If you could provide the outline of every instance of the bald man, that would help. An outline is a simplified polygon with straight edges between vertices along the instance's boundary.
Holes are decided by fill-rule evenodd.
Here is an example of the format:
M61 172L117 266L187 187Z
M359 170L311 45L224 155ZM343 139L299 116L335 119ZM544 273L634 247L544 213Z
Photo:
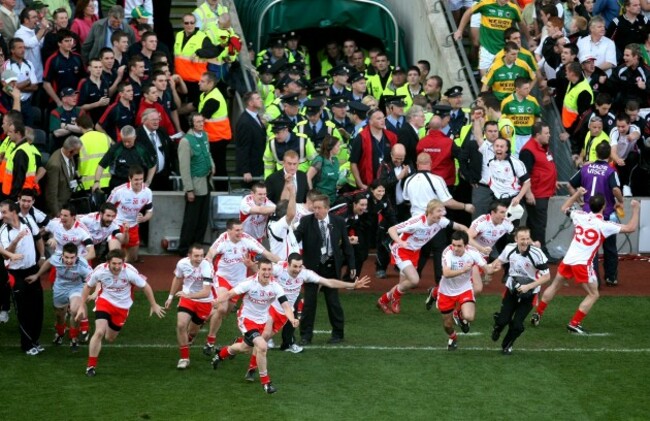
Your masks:
M403 188L404 180L411 174L412 170L410 166L405 161L407 155L405 145L398 143L391 148L391 159L383 161L379 171L379 178L385 186L387 195L391 201L396 207L398 221L403 221L410 218L410 206L403 196Z

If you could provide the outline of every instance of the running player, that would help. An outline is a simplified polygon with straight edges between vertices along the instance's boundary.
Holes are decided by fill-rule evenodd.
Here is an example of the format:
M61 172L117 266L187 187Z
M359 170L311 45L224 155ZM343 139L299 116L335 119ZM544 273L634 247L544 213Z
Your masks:
M190 364L190 354L189 345L193 340L193 336L208 318L212 309L212 301L217 297L213 285L213 267L211 263L204 259L205 255L204 251L200 244L193 244L189 249L188 256L180 260L176 266L169 295L165 303L165 308L169 309L175 296L179 297L176 331L180 354L180 358L177 365L177 369L187 369Z
M136 262L138 258L140 240L139 235L139 224L147 221L151 219L153 215L152 193L150 189L144 185L144 169L138 165L134 165L129 168L129 182L116 187L111 193L107 201L114 204L117 209L116 221L119 225L128 224L128 241L125 246L127 254L126 261L130 263Z
M246 278L247 267L255 265L250 259L250 253L261 254L266 258L274 262L280 261L278 257L268 251L257 241L251 236L243 232L243 224L238 220L232 219L227 221L226 232L220 235L210 248L206 256L206 260L212 263L216 256L215 269L215 286L217 286L217 296L221 297ZM231 312L238 299L228 302L222 302L212 314L206 344L203 349L204 354L211 355L213 351L217 333L225 316Z
M47 245L54 250L56 254L61 254L63 245L67 243L72 243L78 247L78 255L88 260L92 260L95 256L95 251L92 239L86 226L81 222L76 220L76 211L74 206L66 204L61 207L60 218L55 218L49 221L44 230L52 234L52 238L47 241Z
M248 234L258 241L261 242L265 236L266 227L269 216L275 213L276 205L267 198L266 186L262 183L257 183L252 186L252 193L242 198L240 206L240 221L243 225L244 232Z
M448 344L448 350L452 351L457 348L457 335L454 329L454 322L461 327L462 333L468 333L470 329L470 324L475 318L475 299L472 286L471 273L474 265L478 265L487 273L493 273L493 267L487 263L477 250L468 245L469 239L467 232L457 231L452 234L452 244L444 251L442 259L443 271L438 293L437 308L441 313L445 332L449 335ZM458 320L454 320L453 312L458 305L460 308Z
M109 251L120 249L122 245L128 243L128 237L129 227L128 222L124 221L120 225L116 222L117 208L113 203L105 202L100 207L99 211L86 214L79 217L79 221L85 225L89 232L96 250L101 245L106 243Z
M594 271L592 261L606 237L620 233L633 233L638 227L640 210L638 201L632 199L631 204L633 212L630 221L623 225L603 220L603 212L605 208L605 197L599 193L589 198L590 213L579 210L571 210L571 206L587 192L582 186L562 205L562 211L570 216L575 227L574 236L567 252L559 266L556 276L552 283L544 292L535 312L530 319L533 326L538 326L541 318L549 304L561 286L569 279L574 278L575 282L582 285L587 294L581 303L567 327L569 332L580 334L587 334L581 323L599 297L597 278Z
M284 310L287 320L296 328L300 322L294 317L292 308L281 285L273 280L273 264L268 259L259 259L258 264L258 271L256 275L250 277L225 293L219 294L215 304L222 305L243 293L242 306L238 312L238 326L243 336L243 341L237 341L233 344L222 348L215 356L212 361L213 368L217 370L218 364L227 358L231 358L240 353L248 353L252 351L256 358L259 369L259 377L264 391L270 395L278 390L272 384L267 371L267 343L262 335L269 316L269 310L273 302L277 300Z
M444 216L445 210L443 202L435 199L428 201L425 215L417 215L404 222L389 228L388 233L394 242L390 245L391 255L391 263L396 264L400 271L400 279L398 284L379 298L376 306L386 314L399 313L401 309L400 303L401 297L407 290L417 287L420 279L416 269L418 262L420 249L437 234L451 224L454 230L467 230L466 226L451 221Z
M79 322L75 318L81 306L85 307L85 301L81 300L84 281L93 270L84 258L78 256L78 246L72 243L67 243L63 245L61 254L54 254L42 265L37 273L26 278L28 282L38 281L41 275L48 272L52 267L56 269L56 280L53 286L53 303L57 322L55 336L53 344L62 345L65 328L64 322L68 307L71 315L69 335L71 351L74 352L78 351Z
M81 301L85 303L92 289L100 283L102 287L95 305L95 331L90 341L89 348L89 356L85 375L93 378L96 374L96 367L98 358L104 338L111 342L115 340L127 320L129 310L133 303L132 294L133 286L141 288L150 304L150 315L155 314L160 318L164 317L166 311L156 303L153 290L144 277L131 265L126 263L121 250L113 250L108 253L107 262L96 267L87 279L83 289ZM76 319L81 320L86 317L86 307L81 305L77 313Z
M315 283L331 288L352 288L357 289L369 287L370 277L357 278L354 283L344 282L339 280L323 278L313 271L305 268L303 264L303 257L298 253L291 253L286 260L273 265L273 275L275 279L283 288L289 303L292 309L298 297L303 283ZM263 338L267 341L281 329L285 326L288 319L283 307L278 301L273 301L269 311L269 318L262 333ZM283 345L281 349L294 353L302 352L303 348L295 344L292 334L287 344L283 336ZM256 354L252 354L249 366L245 379L250 382L254 381L254 374L257 368Z

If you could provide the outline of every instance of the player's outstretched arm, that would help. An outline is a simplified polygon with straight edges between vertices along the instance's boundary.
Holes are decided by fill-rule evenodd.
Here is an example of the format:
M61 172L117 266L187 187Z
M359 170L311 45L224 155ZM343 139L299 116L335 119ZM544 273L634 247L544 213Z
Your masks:
M159 305L156 303L153 291L151 287L148 283L145 283L145 286L143 287L143 291L146 297L150 304L150 316L155 313L159 318L163 318L165 315L165 310Z
M566 213L569 208L582 197L583 197L587 190L582 187L580 187L565 201L561 208L562 213Z
M44 264L41 266L36 274L26 277L25 280L29 283L31 283L39 279L41 275L42 275L50 270L51 266L49 260L46 260Z
M638 228L640 211L640 204L636 199L631 201L632 212L632 216L630 220L625 224L621 228L621 233L630 233L634 232Z
M354 283L340 281L340 280L329 278L319 278L319 284L331 288L335 288L340 289L349 288L353 287L355 289L368 288L371 280L369 276L366 275L361 278L356 278Z
M286 299L286 296L285 298L281 304L284 310L288 320L293 326L295 328L297 328L299 324L299 320L295 318L292 307ZM278 297L281 298L283 297Z

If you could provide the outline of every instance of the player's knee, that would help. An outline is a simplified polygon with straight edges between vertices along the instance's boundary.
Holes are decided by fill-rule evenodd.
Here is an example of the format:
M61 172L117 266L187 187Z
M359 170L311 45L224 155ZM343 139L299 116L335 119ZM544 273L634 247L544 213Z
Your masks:
M258 355L266 355L268 347L266 341L258 341L255 345L257 352Z

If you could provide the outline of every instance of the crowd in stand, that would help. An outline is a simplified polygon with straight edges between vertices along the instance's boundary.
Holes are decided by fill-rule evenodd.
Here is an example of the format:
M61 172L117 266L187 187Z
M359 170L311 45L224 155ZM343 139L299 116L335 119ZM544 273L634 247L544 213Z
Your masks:
M128 6L128 22L120 5L102 11L95 1L64 2L35 1L20 7L15 0L2 0L0 113L5 137L0 147L4 222L18 224L9 214L21 211L10 204L36 197L46 213L31 211L34 263L9 272L21 279L43 273L44 249L40 235L79 228L87 234L52 242L61 257L66 242L79 241L79 255L95 256L94 246L107 239L109 249L127 248L127 262L138 262L137 247L147 240L145 224L153 215L152 192L173 190L172 175L180 175L186 203L180 239L180 253L191 257L176 269L170 300L179 290L180 281L199 268L204 255L193 244L203 242L209 216L210 190L225 191L228 185L210 176L226 176L227 145L233 140L236 159L235 173L252 192L241 201L241 221L229 221L227 230L208 251L207 258L230 253L234 244L274 261L289 261L285 271L292 280L298 275L290 261L303 261L291 253L304 251L305 267L314 271L305 282L323 283L333 329L331 343L343 341L343 314L332 278L356 282L371 249L376 249L375 277L384 279L394 264L400 271L400 283L378 299L377 306L385 313L400 313L400 296L417 285L428 257L433 253L435 281L469 275L467 267L482 267L482 276L472 272L468 297L447 286L431 291L426 306L438 299L451 350L457 346L452 317L465 332L475 313L468 305L501 264L532 246L535 270L520 275L548 279L546 235L548 201L556 192L557 174L549 142L570 142L576 169L600 161L617 173L605 219L622 206L623 195L645 195L650 187L650 124L638 111L648 105L650 24L641 7L650 10L648 1L561 3L546 1L521 4L500 0L450 3L459 24L455 39L463 39L468 24L482 81L481 95L467 109L467 93L430 73L431 63L424 59L402 68L380 45L362 46L352 37L324 40L319 51L308 51L297 31L268 34L268 47L250 54L256 70L241 76L241 37L234 31L227 8L217 0L208 0L182 18L183 29L176 34L174 45L161 44L151 26L151 2ZM200 268L199 286L215 269L220 297L253 291L236 285L254 264L238 256L238 268ZM212 364L255 347L265 391L272 393L266 370L266 348L248 328L241 343L219 350ZM95 226L76 221L73 202L103 190L111 206L100 209ZM306 290L300 345L311 344L317 290ZM541 118L542 106L554 101L561 111L564 133L556 140ZM190 338L180 339L182 369L189 365L188 343L211 312L202 307L201 317L182 320ZM212 320L205 351L212 356L217 331L230 306L222 297ZM297 323L288 305L286 311L282 348L301 352L292 335ZM230 128L229 98L240 91L245 109ZM38 355L40 327L31 330L36 337L23 337L24 352ZM145 282L132 273L124 279L144 288L154 311L163 316ZM506 353L523 330L520 319L501 345ZM528 228L516 231L516 245L506 248L525 206ZM509 321L505 310L495 326L496 340ZM271 273L264 260L258 265L263 288ZM91 347L88 375L93 375L99 349ZM3 244L6 259L13 262L16 250ZM9 300L3 300L0 318L6 322ZM615 271L606 273L607 285L617 285ZM201 287L191 296L209 303ZM541 104L530 92L535 86L541 90ZM254 90L244 89L246 77L254 80ZM57 319L57 337L62 337L62 322ZM572 181L572 190L581 187L580 178ZM580 320L569 325L581 333ZM102 338L108 326L98 324ZM269 241L272 253L260 245ZM109 253L108 262L121 256Z

